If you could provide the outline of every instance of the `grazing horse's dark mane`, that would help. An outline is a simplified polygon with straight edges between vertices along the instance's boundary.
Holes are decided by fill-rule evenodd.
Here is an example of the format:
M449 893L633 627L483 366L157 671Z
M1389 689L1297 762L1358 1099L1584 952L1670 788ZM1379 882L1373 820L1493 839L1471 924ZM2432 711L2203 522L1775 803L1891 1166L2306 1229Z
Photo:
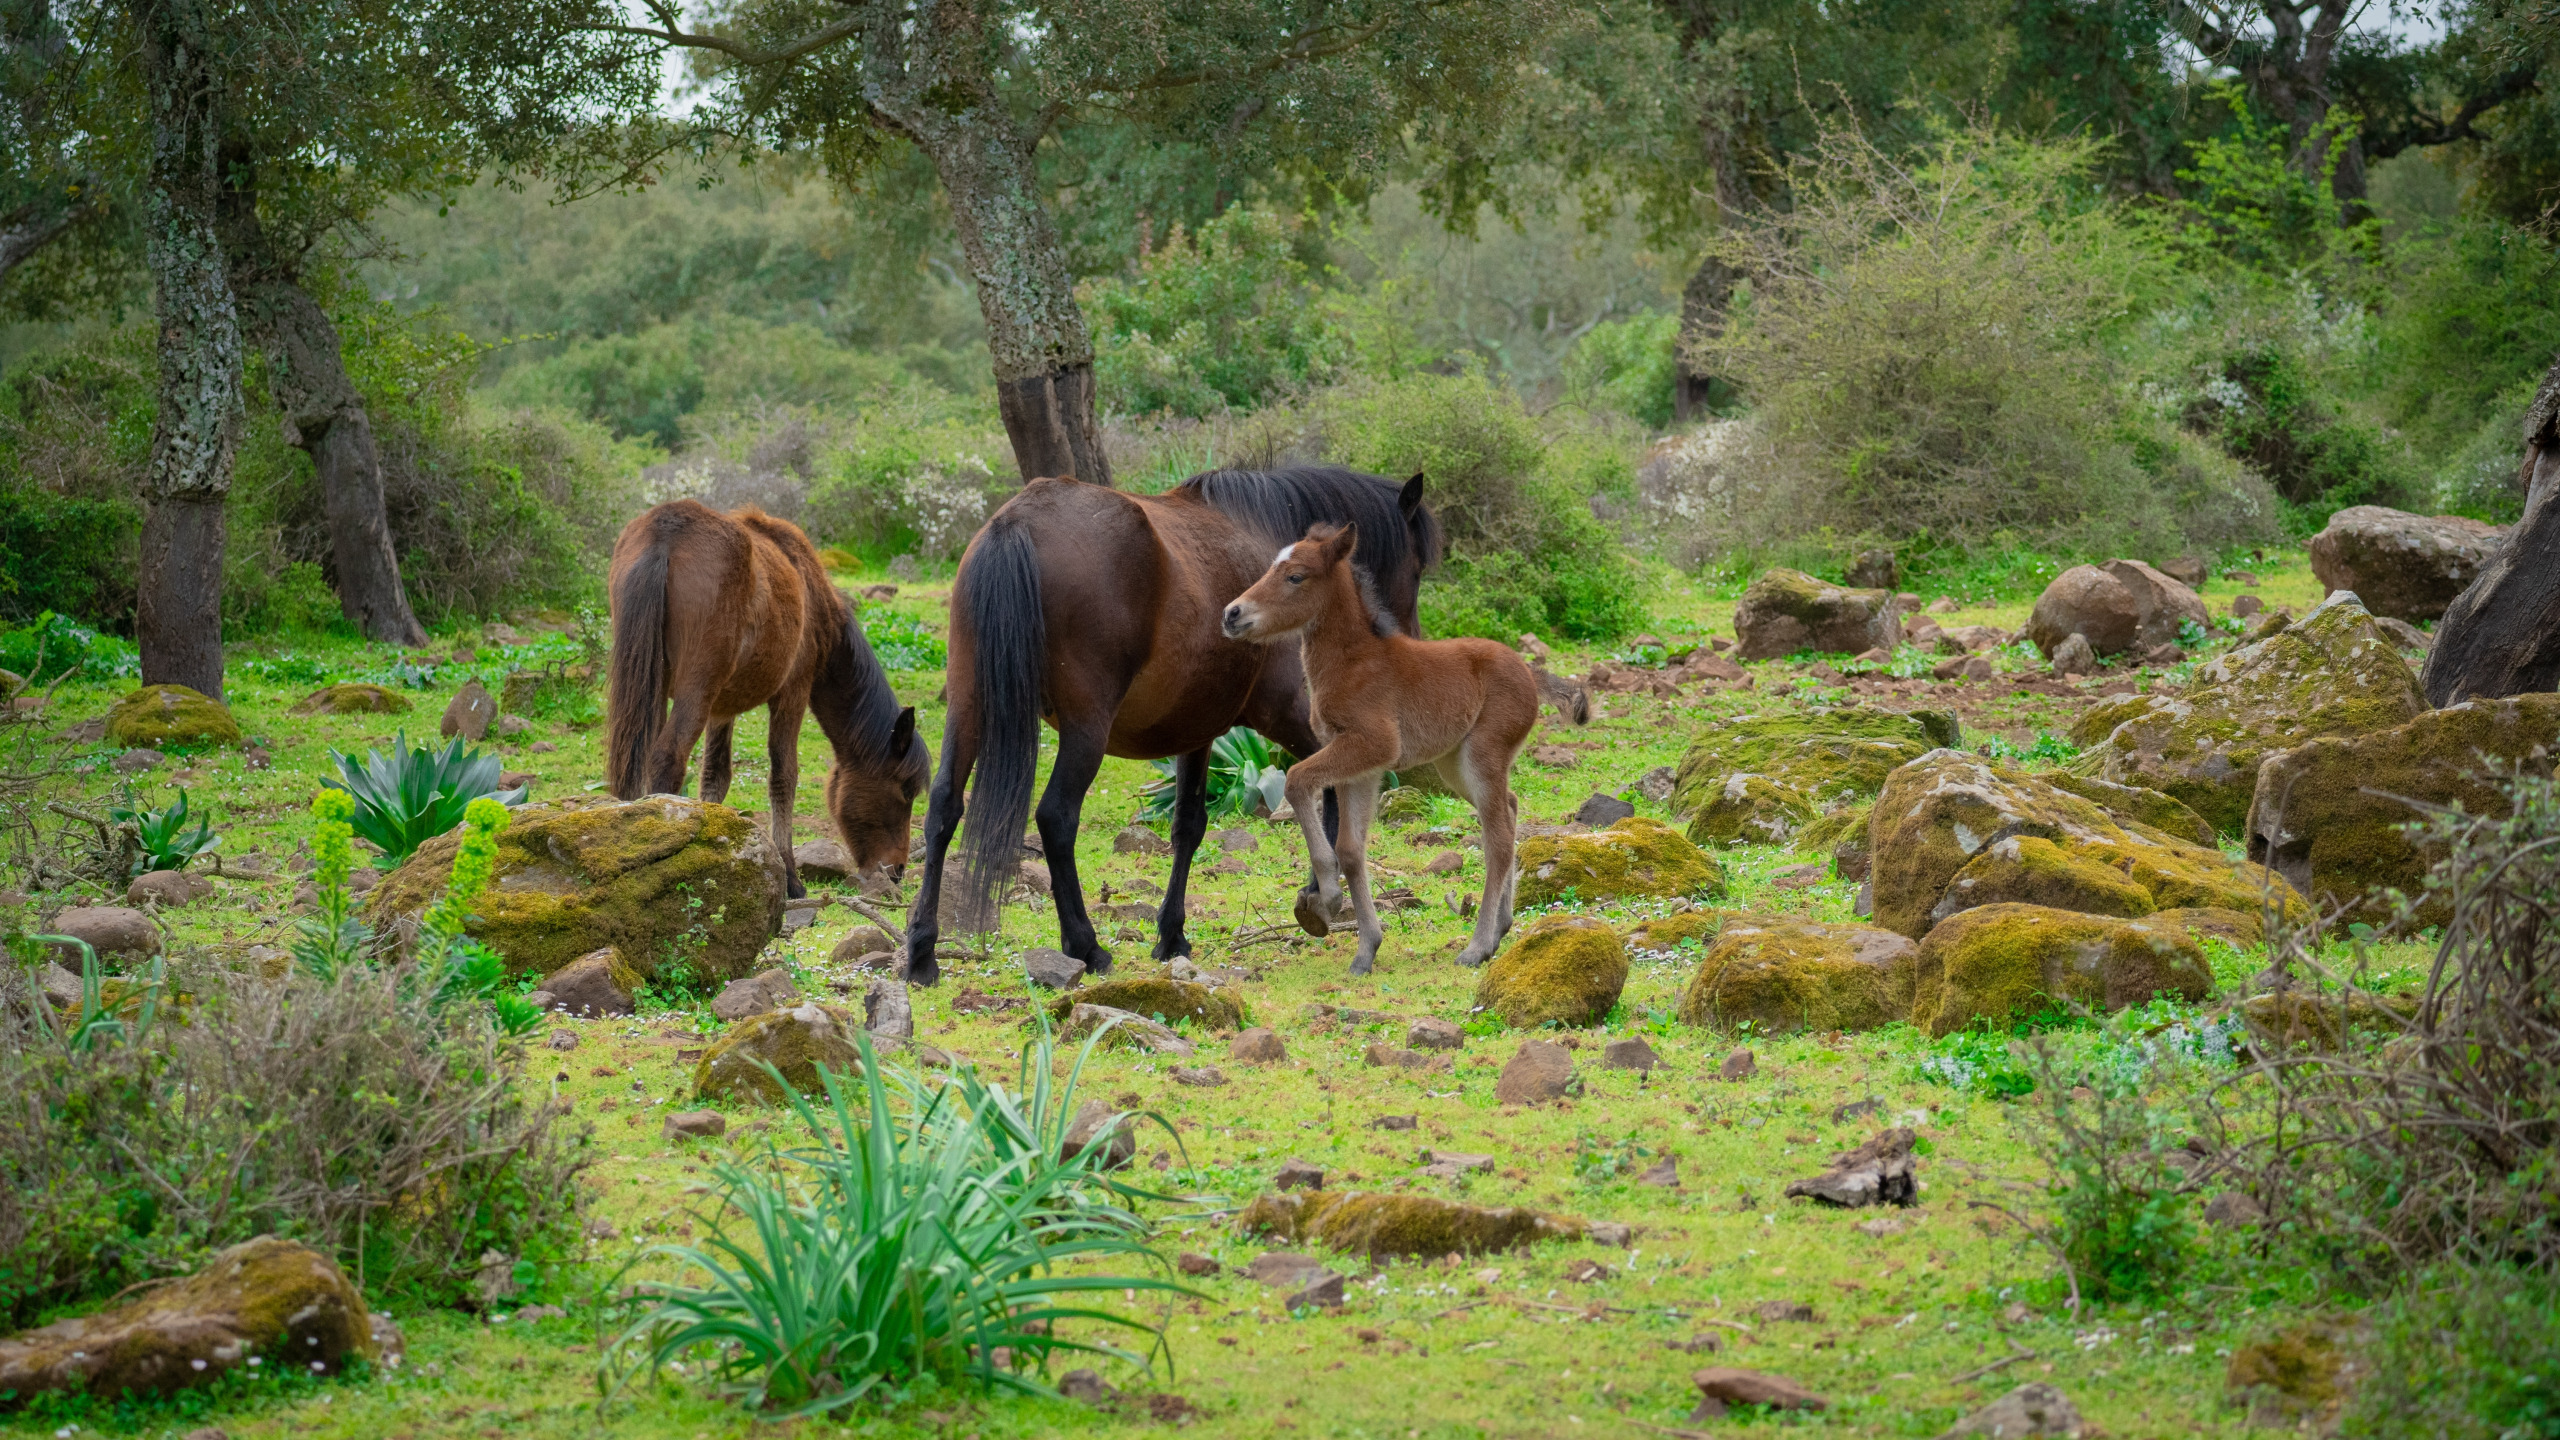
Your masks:
M843 740L863 762L885 768L900 760L892 736L903 708L859 625L853 604L844 603L840 635L820 664L819 688L848 706L841 718Z
M1386 612L1409 623L1416 597L1402 589L1404 563L1417 559L1416 573L1426 573L1442 559L1444 535L1427 508L1416 515L1410 528L1398 504L1399 483L1382 477L1331 465L1263 471L1222 469L1196 475L1180 485L1278 547L1294 542L1318 521L1351 522L1359 528L1353 562L1385 587Z

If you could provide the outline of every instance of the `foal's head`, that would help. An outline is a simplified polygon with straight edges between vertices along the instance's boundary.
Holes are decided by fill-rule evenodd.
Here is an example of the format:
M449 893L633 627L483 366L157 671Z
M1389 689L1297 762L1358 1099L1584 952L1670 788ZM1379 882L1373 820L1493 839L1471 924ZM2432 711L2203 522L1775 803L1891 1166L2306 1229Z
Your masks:
M1301 630L1322 617L1338 601L1357 539L1356 526L1320 522L1310 527L1305 537L1282 548L1265 574L1222 612L1222 630L1228 638L1261 642L1276 640Z

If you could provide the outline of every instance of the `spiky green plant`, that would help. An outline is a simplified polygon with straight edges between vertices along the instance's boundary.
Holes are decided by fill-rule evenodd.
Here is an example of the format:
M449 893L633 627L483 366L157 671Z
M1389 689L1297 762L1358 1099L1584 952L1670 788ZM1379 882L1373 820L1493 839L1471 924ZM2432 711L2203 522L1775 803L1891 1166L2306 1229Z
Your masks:
M181 787L173 804L157 809L135 803L128 788L121 803L108 807L109 818L120 825L132 825L139 852L134 861L135 873L182 870L193 859L218 847L221 837L210 830L208 818L199 812L191 814L188 793ZM191 830L187 822L192 818L195 822Z
M355 803L350 819L354 833L381 849L374 866L386 870L396 868L428 840L447 833L460 823L467 805L486 796L508 806L524 803L526 788L501 789L502 770L497 757L469 751L459 736L441 751L410 747L404 733L397 734L390 754L370 749L361 763L346 753L330 752L341 776L322 783L347 791Z
M1207 812L1212 818L1253 814L1257 805L1276 811L1284 801L1286 775L1292 756L1246 726L1236 726L1211 744L1207 783ZM1159 776L1142 787L1142 816L1165 820L1173 815L1178 799L1177 762L1169 759L1152 762Z

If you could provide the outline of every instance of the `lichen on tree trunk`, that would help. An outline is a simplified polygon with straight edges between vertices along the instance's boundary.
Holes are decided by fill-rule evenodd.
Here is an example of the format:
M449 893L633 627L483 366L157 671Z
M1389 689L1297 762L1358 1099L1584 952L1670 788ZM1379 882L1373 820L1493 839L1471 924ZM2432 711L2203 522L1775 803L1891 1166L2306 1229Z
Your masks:
M217 227L220 170L214 82L202 37L210 17L195 0L160 0L135 7L150 114L146 258L154 282L158 340L158 413L144 489L146 506L138 581L137 635L144 682L182 684L218 699L223 692L220 617L224 512L242 422L242 342L237 305Z

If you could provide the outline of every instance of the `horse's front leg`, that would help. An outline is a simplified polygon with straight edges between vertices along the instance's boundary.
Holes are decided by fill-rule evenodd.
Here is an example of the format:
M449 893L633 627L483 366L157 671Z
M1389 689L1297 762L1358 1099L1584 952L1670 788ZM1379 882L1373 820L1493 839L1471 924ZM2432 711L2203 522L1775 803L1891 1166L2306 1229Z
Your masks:
M1185 931L1188 874L1207 829L1207 784L1209 753L1206 748L1178 757L1176 771L1176 802L1172 828L1173 870L1158 916L1158 938L1153 957L1161 962L1192 953Z
M1375 775L1334 787L1341 800L1340 826L1334 845L1336 861L1350 895L1360 943L1351 968L1352 975L1370 974L1384 934L1373 901L1365 854L1370 822L1374 815L1379 777Z
M1098 943L1083 897L1075 850L1084 798L1103 761L1108 721L1061 731L1049 781L1036 810L1036 822L1051 880L1051 890L1060 928L1060 948L1065 954L1084 962L1089 974L1107 974L1113 962L1108 951Z
M768 707L768 795L770 836L781 857L787 898L803 898L807 893L797 870L793 831L798 765L798 737L805 709L805 697L778 696ZM714 742L725 757L730 726L724 724L714 732ZM710 771L706 763L705 789L710 790Z
M1339 731L1327 745L1289 769L1285 790L1307 843L1315 888L1300 891L1294 911L1298 923L1310 936L1326 936L1342 895L1335 837L1343 832L1341 812L1321 799L1321 794L1355 778L1383 771L1396 758L1397 740L1392 731L1377 737L1353 730Z
M903 979L911 985L931 986L938 983L938 906L947 853L961 820L969 775L975 758L976 736L965 729L956 710L947 719L940 765L929 791L924 828L924 866L918 889L910 905Z

